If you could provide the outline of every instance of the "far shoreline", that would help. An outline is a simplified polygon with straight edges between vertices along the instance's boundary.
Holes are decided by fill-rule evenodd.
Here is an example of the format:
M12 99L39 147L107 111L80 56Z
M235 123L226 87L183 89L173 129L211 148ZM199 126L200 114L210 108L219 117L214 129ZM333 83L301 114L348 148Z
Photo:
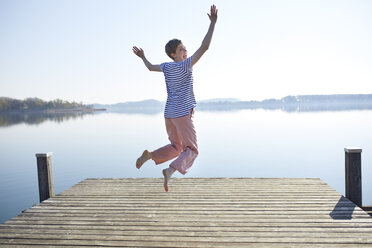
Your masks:
M79 108L77 109L42 109L38 110L34 109L30 110L31 109L17 110L12 110L4 111L0 111L0 113L5 114L28 114L47 113L51 113L49 114L58 113L62 114L77 113L85 113L100 112L107 111L107 109L105 108L92 108L94 109L86 108Z

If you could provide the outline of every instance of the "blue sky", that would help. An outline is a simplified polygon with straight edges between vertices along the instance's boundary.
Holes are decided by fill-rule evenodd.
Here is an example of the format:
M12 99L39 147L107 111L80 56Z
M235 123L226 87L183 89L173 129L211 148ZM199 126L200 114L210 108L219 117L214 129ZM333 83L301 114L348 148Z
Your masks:
M131 48L134 44L143 48L148 59L154 64L170 61L164 51L165 42L175 37L181 39L191 55L199 46L209 26L208 12L211 4L216 4L220 12L210 49L194 67L194 90L198 100L214 98L238 98L244 100L272 98L280 98L287 95L318 94L372 93L372 1L366 0L281 0L211 1L189 0L128 1L68 0L59 1L45 0L0 0L0 95L22 99L28 97L37 97L47 100L59 98L87 103L111 103L149 99L166 100L166 90L162 73L148 71L139 58L132 54Z

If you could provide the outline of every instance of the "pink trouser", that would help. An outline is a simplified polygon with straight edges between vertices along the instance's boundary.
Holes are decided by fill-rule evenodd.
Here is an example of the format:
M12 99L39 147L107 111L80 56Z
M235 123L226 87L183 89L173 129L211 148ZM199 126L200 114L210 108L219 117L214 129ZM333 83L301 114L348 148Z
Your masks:
M167 161L177 157L169 166L179 171L183 175L187 173L191 167L198 154L197 142L196 133L193 122L193 110L191 110L189 115L177 118L165 118L166 129L168 134L168 137L171 143L152 152L152 158L156 164L160 164Z

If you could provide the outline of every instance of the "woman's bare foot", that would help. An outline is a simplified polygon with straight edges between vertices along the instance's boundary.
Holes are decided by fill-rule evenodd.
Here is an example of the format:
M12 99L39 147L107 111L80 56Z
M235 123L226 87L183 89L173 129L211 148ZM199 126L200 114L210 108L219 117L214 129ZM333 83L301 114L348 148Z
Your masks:
M163 171L164 181L164 188L167 193L168 191L168 184L169 180L172 175L176 170L174 168L170 167L168 168L163 170L162 173Z
M141 157L138 158L136 162L136 168L139 169L140 169L143 164L147 161L152 158L151 152L147 150L145 150L141 156Z
M168 191L168 181L170 177L167 171L167 169L165 169L161 172L163 172L164 180L164 188L167 193Z

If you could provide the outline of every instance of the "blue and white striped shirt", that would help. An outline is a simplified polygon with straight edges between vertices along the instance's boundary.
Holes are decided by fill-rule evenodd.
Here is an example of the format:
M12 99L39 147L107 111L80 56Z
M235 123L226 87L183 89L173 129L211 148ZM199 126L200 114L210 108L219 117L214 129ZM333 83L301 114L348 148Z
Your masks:
M164 114L165 118L176 118L188 115L191 109L195 107L196 103L193 90L192 60L192 56L181 62L172 62L162 63L160 67L164 74L166 83L167 93L167 100Z

